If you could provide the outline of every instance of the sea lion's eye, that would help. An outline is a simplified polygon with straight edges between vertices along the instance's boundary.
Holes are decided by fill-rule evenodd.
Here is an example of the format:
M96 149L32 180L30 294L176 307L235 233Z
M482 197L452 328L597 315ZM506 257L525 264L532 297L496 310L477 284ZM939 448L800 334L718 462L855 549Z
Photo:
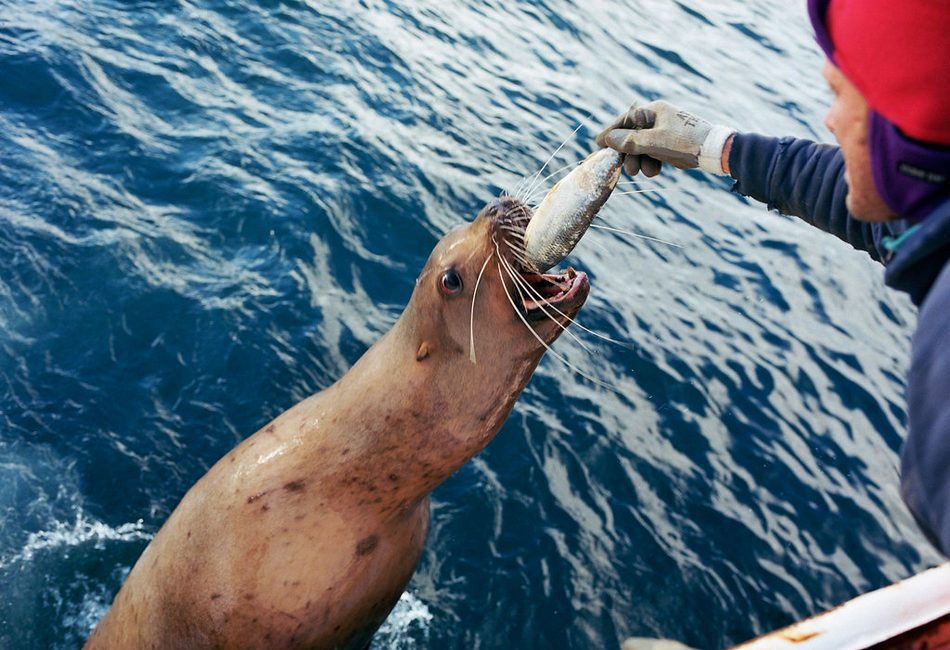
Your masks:
M439 286L442 293L449 296L453 296L460 293L463 285L461 275L454 269L450 269L442 273L439 282Z

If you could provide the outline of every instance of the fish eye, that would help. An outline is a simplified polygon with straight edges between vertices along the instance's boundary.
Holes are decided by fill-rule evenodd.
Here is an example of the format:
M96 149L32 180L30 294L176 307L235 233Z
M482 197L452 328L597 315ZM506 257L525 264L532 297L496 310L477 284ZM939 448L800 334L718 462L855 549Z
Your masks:
M442 293L448 296L454 296L459 294L462 290L463 285L461 275L454 269L448 269L441 274L439 281L439 287Z

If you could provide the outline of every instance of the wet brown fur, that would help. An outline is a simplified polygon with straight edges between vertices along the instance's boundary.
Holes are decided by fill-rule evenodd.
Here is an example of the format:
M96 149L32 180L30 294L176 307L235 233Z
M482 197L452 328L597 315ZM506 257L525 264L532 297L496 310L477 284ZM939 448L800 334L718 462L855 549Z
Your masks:
M475 221L450 233L437 245L419 278L408 306L395 325L333 386L298 403L231 451L192 487L143 553L85 647L89 650L235 648L364 648L403 592L422 550L429 521L429 493L494 438L545 350L511 309L493 258L479 287L475 308L476 365L469 360L469 318L476 275L488 256L494 253L493 235L502 242L506 207L485 208ZM449 298L438 291L439 276L451 266L463 276L463 293ZM550 344L562 330L549 320L532 326ZM506 279L508 291L517 297L517 289Z

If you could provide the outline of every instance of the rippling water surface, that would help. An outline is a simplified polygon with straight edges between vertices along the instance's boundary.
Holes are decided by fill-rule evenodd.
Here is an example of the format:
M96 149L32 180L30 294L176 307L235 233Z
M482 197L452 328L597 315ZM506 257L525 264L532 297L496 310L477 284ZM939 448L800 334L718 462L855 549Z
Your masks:
M650 0L604 3L423 1L332 2L0 0L0 648L76 648L107 606L130 566L187 489L235 443L302 398L331 384L395 321L434 242L499 192L535 171L579 122L584 124L548 169L578 160L591 150L593 134L633 99L661 97L745 130L830 139L820 122L828 100L802 3ZM897 456L906 422L902 383L915 314L905 298L882 287L880 268L837 240L729 194L727 181L688 171L638 181L677 192L614 196L602 223L679 243L683 248L592 230L568 261L591 274L593 290L580 322L632 345L628 349L591 338L591 355L565 337L555 347L585 372L617 388L613 392L578 377L551 357L543 361L506 426L487 449L435 492L427 550L403 600L375 641L376 648L612 648L626 635L663 635L706 648L741 641L922 569L936 560L901 505L897 490Z

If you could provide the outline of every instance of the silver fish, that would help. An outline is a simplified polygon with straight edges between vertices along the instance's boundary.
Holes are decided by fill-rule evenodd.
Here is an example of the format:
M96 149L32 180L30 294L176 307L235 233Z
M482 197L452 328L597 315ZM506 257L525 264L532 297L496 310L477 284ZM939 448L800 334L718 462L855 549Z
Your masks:
M532 216L524 232L524 262L535 271L544 272L561 261L571 252L615 187L620 177L623 155L611 149L602 149L590 155L548 192Z

